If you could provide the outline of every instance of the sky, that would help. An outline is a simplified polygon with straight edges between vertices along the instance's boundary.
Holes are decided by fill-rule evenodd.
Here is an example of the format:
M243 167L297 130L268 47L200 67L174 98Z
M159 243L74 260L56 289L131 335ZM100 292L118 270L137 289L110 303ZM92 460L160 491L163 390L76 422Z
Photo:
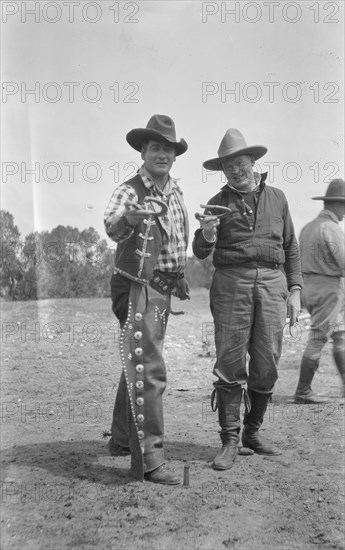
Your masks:
M96 2L78 1L53 2L37 1L2 2L2 87L1 208L11 212L23 238L31 231L51 230L58 225L70 225L81 230L93 226L104 239L103 214L115 187L130 177L141 164L140 154L128 145L124 136L133 128L144 128L153 114L166 114L174 119L178 139L183 137L189 145L188 151L175 161L170 175L180 179L193 232L199 225L193 214L226 183L221 173L206 172L202 167L203 161L215 157L222 138L228 128L237 128L242 132L248 145L265 145L269 151L257 164L258 171L269 171L268 183L283 190L287 197L297 234L321 209L323 204L310 198L324 194L331 178L344 177L344 67L343 50L344 1L256 1L201 2L194 0L117 2L104 0Z

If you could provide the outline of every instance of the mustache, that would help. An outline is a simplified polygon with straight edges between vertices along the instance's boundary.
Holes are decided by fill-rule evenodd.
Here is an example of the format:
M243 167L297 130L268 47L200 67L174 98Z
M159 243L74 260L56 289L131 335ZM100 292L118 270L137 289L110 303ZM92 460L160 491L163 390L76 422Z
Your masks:
M238 171L228 170L226 171L229 176L235 179L252 179L254 176L253 170L251 169L245 169Z

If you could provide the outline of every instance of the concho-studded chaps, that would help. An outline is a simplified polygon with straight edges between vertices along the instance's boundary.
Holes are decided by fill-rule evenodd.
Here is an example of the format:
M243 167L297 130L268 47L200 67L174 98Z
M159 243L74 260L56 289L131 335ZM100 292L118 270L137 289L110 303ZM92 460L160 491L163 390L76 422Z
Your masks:
M162 354L167 322L170 310L170 295L162 295L149 286L132 282L130 289L127 318L121 330L120 339L120 352L123 371L125 377L128 395L127 404L127 412L129 432L129 443L131 451L131 472L136 479L143 480L144 473L151 471L164 463L163 441L164 435L163 412L163 402L162 398L166 385L166 369Z

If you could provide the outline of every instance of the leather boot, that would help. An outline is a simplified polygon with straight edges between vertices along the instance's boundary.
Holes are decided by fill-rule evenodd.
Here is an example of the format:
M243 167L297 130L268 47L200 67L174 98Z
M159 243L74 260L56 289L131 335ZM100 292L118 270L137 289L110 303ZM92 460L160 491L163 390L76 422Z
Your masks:
M345 331L338 331L333 334L333 355L335 363L343 384L343 397L345 397Z
M341 351L334 351L333 356L334 354L334 358L336 365L337 369L341 377L343 385L343 390L342 394L344 398L345 396L345 350Z
M211 466L217 470L227 470L232 468L237 455L238 449L240 426L240 409L242 393L242 387L239 385L232 387L230 386L225 389L224 387L216 387L215 392L216 392L219 423L221 430L220 435L223 446L217 454Z
M242 434L242 443L244 447L248 447L258 454L269 455L278 455L282 453L267 443L259 436L258 432L262 424L265 413L267 409L268 402L270 398L270 394L263 394L250 390L248 390L249 397L251 402L251 406L250 411L246 411L243 419L244 428Z
M178 485L180 482L178 478L171 472L166 469L164 464L163 464L151 472L144 473L144 479L151 482L166 485Z
M314 394L311 388L311 383L313 379L315 372L318 367L319 361L310 359L310 358L303 356L300 367L300 373L299 380L294 398L294 402L297 404L315 404L324 403L326 399L323 399Z

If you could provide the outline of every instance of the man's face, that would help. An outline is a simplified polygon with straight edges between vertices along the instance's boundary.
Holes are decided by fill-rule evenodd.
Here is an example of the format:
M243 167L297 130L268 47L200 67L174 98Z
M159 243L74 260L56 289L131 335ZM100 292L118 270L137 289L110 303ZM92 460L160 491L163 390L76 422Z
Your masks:
M235 187L240 189L242 182L246 185L249 180L253 180L254 177L253 172L253 168L254 162L250 156L246 155L240 155L227 160L222 163L222 168L225 175L229 183Z
M144 146L141 154L145 167L153 177L162 177L168 175L176 156L174 147L168 145L164 143L150 140L146 146Z
M342 221L345 216L345 203L343 202L337 202L337 209L336 214L338 218L339 221Z

